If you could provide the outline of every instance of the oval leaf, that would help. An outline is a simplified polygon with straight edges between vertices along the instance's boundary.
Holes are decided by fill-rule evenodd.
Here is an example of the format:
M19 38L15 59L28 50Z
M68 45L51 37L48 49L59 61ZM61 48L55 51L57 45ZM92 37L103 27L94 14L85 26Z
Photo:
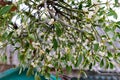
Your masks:
M103 67L104 65L104 60L102 59L100 63L100 67Z
M94 44L94 51L97 51L99 48L99 44L95 43L97 44Z
M112 68L113 70L114 66L110 61L110 65L109 63L110 67L111 70Z
M53 41L53 48L56 50L58 46L58 43L56 39L55 38L54 36Z
M3 15L7 13L11 10L12 6L6 6L1 9L0 10L0 15Z
M82 61L82 55L79 55L78 59L76 63L76 67L78 67Z

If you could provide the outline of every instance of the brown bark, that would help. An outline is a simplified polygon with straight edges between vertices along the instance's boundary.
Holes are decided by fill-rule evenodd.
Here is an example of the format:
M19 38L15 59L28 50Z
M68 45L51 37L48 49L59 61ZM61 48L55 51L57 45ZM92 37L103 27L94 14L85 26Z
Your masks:
M2 64L0 64L0 72L2 72L8 69L15 67L14 65Z

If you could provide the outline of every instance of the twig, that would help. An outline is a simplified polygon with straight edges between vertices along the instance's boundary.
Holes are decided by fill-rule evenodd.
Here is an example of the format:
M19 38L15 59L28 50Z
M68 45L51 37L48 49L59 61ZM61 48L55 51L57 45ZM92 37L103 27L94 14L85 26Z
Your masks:
M56 6L61 7L69 11L80 12L82 11L75 9L71 9L64 6L57 3L54 3Z
M57 20L55 17L54 17L56 20L60 22L66 26L76 30L83 33L84 32L86 31L82 30L81 30L77 28L66 23L58 18Z

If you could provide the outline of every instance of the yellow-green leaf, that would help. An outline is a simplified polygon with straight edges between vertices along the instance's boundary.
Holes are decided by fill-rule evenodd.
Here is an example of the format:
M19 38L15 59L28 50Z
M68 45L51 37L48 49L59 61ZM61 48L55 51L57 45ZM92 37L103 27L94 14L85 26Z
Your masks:
M41 80L40 76L36 73L35 76L35 80Z

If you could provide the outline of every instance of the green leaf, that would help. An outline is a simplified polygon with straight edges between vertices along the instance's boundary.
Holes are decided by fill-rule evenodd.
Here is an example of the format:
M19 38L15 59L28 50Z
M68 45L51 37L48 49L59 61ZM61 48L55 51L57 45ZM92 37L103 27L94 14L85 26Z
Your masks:
M96 56L95 55L95 60L98 62L100 62L100 57Z
M35 40L35 38L33 34L29 34L29 36L28 36L30 40Z
M46 48L45 52L49 53L51 51L47 48Z
M30 44L27 40L24 44L25 50L26 52L29 48Z
M104 65L104 60L102 59L100 63L100 67L103 67Z
M80 2L79 6L79 10L83 9L82 8L82 2Z
M67 56L66 56L68 60L71 60L72 58L72 54L70 53L68 53Z
M118 7L119 5L119 4L118 0L115 0L115 7Z
M118 0L115 0L115 4L119 3L118 2Z
M58 46L58 43L56 39L55 38L54 36L53 41L53 48L56 50Z
M99 48L99 44L97 43L95 44L94 45L94 51L97 51Z
M109 26L106 26L105 28L105 32L107 32L111 31L111 27L110 29Z
M67 65L66 68L67 72L70 73L72 69L72 67Z
M7 39L10 40L12 36L13 32L13 31L9 33Z
M7 61L7 56L6 55L2 55L2 59L1 59L3 63L6 63Z
M113 57L112 53L108 52L108 57L110 57L108 58Z
M103 23L105 20L105 18L103 17L98 20L100 22L98 23Z
M108 60L106 60L106 64L105 68L108 69L109 68L109 64Z
M76 67L78 67L82 61L82 57L84 56L80 55L79 56L76 63Z
M56 29L56 33L58 37L62 35L61 23L60 25L60 23L56 23L54 24Z
M90 63L89 68L90 69L92 69L92 63Z
M110 65L109 63L110 67L111 70L112 68L113 70L114 66L110 61Z
M1 9L0 10L0 15L3 15L7 13L11 10L12 6L6 6Z
M26 74L27 76L31 76L33 74L33 70L32 67L29 67Z
M120 57L120 53L118 53L117 56Z
M41 80L40 76L36 73L35 76L35 80Z
M118 24L116 25L120 26L120 21L119 21L115 23Z
M84 63L83 67L87 67L88 63L89 65L89 61L86 57L86 59Z
M5 31L2 36L2 39L3 41L7 39L8 35L7 31L6 33Z
M87 7L91 6L92 3L91 0L87 0Z
M84 77L85 76L86 79L88 77L85 71L81 71L81 73Z
M25 54L19 54L19 57L18 57L22 64L23 63L24 63L26 57Z
M110 9L107 15L109 16L113 16L116 20L118 17L118 16L116 12L111 8Z
M76 2L72 1L72 4L75 5L75 3Z
M101 16L105 13L104 8L106 7L101 7L98 11L98 16Z

